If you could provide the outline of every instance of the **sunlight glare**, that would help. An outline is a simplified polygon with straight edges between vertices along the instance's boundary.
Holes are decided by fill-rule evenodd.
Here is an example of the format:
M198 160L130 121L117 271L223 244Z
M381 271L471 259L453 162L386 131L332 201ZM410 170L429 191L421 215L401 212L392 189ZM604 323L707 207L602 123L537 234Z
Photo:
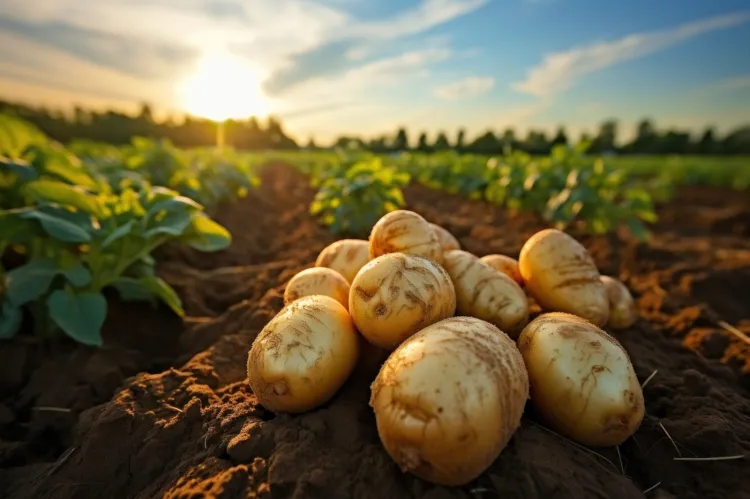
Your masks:
M205 57L191 76L179 85L178 91L182 105L188 113L217 121L222 121L233 118L238 119L253 116L262 117L269 113L269 102L262 92L258 73L241 61L225 55L212 54Z

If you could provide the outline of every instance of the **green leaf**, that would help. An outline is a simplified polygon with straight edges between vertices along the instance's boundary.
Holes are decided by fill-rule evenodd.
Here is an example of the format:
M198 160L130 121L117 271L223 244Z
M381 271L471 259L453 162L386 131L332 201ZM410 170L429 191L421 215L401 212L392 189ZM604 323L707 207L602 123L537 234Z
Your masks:
M135 220L129 220L124 224L114 230L106 237L102 243L102 248L106 248L116 241L128 235L132 230L135 224Z
M0 241L9 244L24 243L34 236L42 234L42 232L38 225L32 220L27 219L21 216L26 212L33 210L30 208L24 208L24 209L0 211Z
M100 210L99 205L95 196L88 193L83 189L79 187L70 185L59 181L49 180L37 180L29 183L25 187L25 192L40 201L50 202L73 207L93 215L100 215Z
M24 305L42 296L49 288L54 277L58 274L59 270L54 261L47 259L37 259L14 269L7 273L5 278L6 282L6 294L7 300L17 307Z
M170 212L167 212L165 216L161 218L158 217L151 223L156 225L145 232L145 238L151 238L160 234L167 234L175 236L179 236L183 234L186 229L190 226L193 217L193 213L186 211L174 211Z
M104 296L99 293L84 293L76 294L63 290L58 290L51 294L47 303L50 318L69 336L79 342L87 345L102 346L101 328L105 321L107 310L107 304Z
M648 240L650 234L643 223L637 218L632 217L627 220L627 225L630 231L638 240L643 241Z
M192 247L201 251L209 252L221 250L226 248L231 244L232 240L230 233L222 226L204 214L200 213L193 217L190 229L183 237L183 241Z
M50 175L53 175L65 180L69 183L86 189L93 190L97 188L96 182L78 165L72 164L68 157L63 153L56 153L53 157L48 159L45 164L45 172Z
M23 182L28 182L38 178L38 173L28 162L21 160L11 160L0 156L0 174L4 171L15 175Z
M122 277L115 282L113 286L117 289L121 299L128 301L149 301L155 298L159 298L173 310L178 316L183 317L184 312L181 301L175 290L160 278L153 276L147 276L137 279L129 277Z
M185 316L181 301L175 290L159 277L151 276L149 277L144 277L139 280L143 286L150 290L153 294L157 296L172 309L175 313L181 317Z
M0 317L0 339L10 339L19 331L23 316L21 308L15 306L8 301L4 301L2 305Z
M120 277L113 285L118 292L122 300L129 301L148 301L155 297L153 292L140 281L142 280L129 277Z
M81 287L89 284L91 280L91 274L89 270L82 265L79 263L71 268L62 271L62 274L67 278L69 282L75 286Z
M46 232L51 236L63 242L78 243L83 243L91 240L90 234L82 227L60 217L38 210L31 210L20 215L22 218L38 220Z

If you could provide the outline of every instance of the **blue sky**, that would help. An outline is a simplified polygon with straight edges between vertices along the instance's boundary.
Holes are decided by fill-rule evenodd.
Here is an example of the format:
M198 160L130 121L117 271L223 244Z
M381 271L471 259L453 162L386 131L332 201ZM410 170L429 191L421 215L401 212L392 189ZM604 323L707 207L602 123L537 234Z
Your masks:
M369 135L391 132L403 124L415 135L419 131L455 133L461 125L471 134L513 126L520 134L530 127L552 129L563 123L574 134L594 130L604 118L619 117L625 137L641 117L650 116L660 125L699 129L712 124L722 131L750 120L750 6L746 0L675 0L612 2L585 0L205 0L0 0L0 97L66 108L74 104L131 109L144 99L165 111L187 111L214 116L272 113L281 116L287 129L302 139L311 133L324 141L341 133Z

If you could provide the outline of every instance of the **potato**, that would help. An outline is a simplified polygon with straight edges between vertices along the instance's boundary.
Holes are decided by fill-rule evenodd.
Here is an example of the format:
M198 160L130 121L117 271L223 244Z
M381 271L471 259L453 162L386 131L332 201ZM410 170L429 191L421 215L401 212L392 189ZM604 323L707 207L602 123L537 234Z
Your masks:
M323 267L314 267L302 271L296 274L288 283L285 289L284 298L284 303L288 304L302 297L314 295L324 295L335 299L348 309L348 300L350 288L349 284L343 276L334 270Z
M525 293L518 284L505 274L495 269L475 256L463 250L452 250L444 254L444 266L450 276L456 292L458 314L476 317L494 324L514 339L528 320L529 309Z
M267 324L254 341L248 355L247 368L249 384L261 405L274 412L301 413L319 406L330 400L351 374L358 360L360 340L349 315L344 307L332 298L320 295L302 297L283 309Z
M501 272L507 275L516 282L519 286L523 286L524 282L520 272L517 260L507 256L499 254L491 254L480 258L480 260Z
M389 351L394 349L407 338L426 326L451 316L456 312L456 294L448 274L441 266L427 258L399 253L390 253L374 259L364 266L357 275L352 284L349 299L349 309L357 329L372 344Z
M537 233L527 240L520 252L519 267L527 289L543 309L570 313L581 317L598 326L604 326L609 315L609 303L604 285L601 281L599 271L586 249L572 237L565 233L555 229L546 229Z
M433 223L429 223L435 233L441 246L443 252L447 251L460 249L460 245L458 241L449 231L442 227Z
M369 242L369 255L371 259L387 254L396 252L429 258L441 264L442 258L442 248L435 232L427 221L417 213L406 210L396 210L385 215L376 223L371 232Z
M404 472L410 472L428 481L447 486L463 485L475 479L497 458L519 426L524 407L529 395L529 382L522 358L514 342L495 326L476 318L454 316L429 326L405 341L387 359L371 387L370 404L374 410L379 437L386 450Z
M593 446L618 446L638 429L644 415L644 401L641 388L627 353L618 341L598 327L577 316L560 312L541 315L529 323L519 337L518 344L529 374L532 403L553 429L582 444Z
M614 329L623 329L631 326L637 318L638 314L632 295L626 286L620 281L609 276L601 276L600 279L604 284L606 289L609 305L609 318L606 325Z
M367 240L353 239L344 239L335 242L323 249L319 255L315 263L315 267L325 267L330 268L338 272L351 284L356 274L369 260L369 243Z

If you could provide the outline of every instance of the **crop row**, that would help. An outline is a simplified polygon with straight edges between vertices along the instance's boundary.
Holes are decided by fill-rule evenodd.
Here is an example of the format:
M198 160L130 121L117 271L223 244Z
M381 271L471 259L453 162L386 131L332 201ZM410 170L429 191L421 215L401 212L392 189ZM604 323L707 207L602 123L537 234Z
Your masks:
M601 158L593 158L585 154L585 147L556 146L548 157L532 157L521 151L493 157L449 153L438 155L406 153L393 156L379 156L366 153L335 153L285 154L282 159L310 176L312 185L319 190L310 210L337 234L362 235L368 233L375 221L384 214L404 206L403 189L412 180L431 188L502 206L512 212L526 211L536 213L551 225L561 230L576 226L591 233L602 234L614 231L623 226L641 240L649 235L645 224L657 221L653 201L667 199L672 193L673 185L661 177L643 177L632 174L626 169L613 167Z

